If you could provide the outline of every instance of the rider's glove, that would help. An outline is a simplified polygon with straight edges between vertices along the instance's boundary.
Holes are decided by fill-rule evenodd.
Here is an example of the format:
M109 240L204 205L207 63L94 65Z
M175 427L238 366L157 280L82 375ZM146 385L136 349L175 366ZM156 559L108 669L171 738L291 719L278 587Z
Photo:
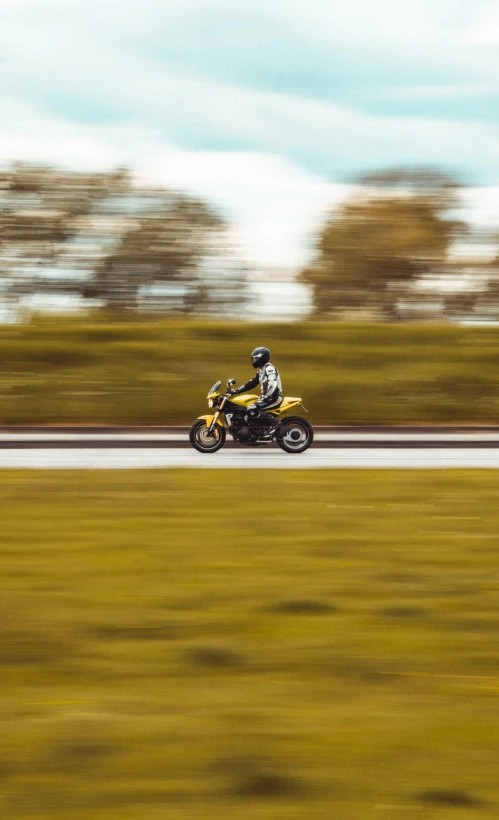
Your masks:
M239 390L233 388L229 390L229 395L237 395L239 392Z

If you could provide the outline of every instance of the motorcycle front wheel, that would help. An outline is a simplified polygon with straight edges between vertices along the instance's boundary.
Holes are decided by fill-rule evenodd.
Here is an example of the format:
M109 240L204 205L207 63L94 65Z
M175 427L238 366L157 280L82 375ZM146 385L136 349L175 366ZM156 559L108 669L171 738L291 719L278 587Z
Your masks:
M277 443L282 450L289 453L302 453L312 444L314 435L312 427L307 420L300 417L288 417L283 420L278 433L276 437Z
M205 453L211 453L215 452L221 448L225 442L226 438L226 433L225 429L217 424L210 436L209 429L206 424L205 420L199 419L192 426L190 430L189 436L191 444L198 452Z

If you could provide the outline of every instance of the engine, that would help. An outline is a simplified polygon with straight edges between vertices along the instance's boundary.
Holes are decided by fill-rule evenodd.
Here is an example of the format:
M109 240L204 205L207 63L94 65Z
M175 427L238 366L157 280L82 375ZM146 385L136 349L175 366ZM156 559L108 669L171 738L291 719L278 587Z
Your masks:
M252 418L242 413L236 414L232 417L231 430L232 434L237 441L244 444L249 444L256 443L261 437L267 433L272 421L265 418Z

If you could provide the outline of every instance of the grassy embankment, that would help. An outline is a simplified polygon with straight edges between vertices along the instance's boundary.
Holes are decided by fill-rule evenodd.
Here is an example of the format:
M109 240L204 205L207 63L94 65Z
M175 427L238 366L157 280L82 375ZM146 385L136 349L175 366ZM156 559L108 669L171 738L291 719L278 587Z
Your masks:
M497 707L499 690L498 573L499 477L494 473L340 472L264 474L236 472L17 472L2 473L2 594L0 626L1 712L0 763L0 817L42 820L219 820L405 818L482 820L497 817L499 803Z
M39 318L26 325L0 327L0 423L45 423L188 424L206 409L206 391L218 379L236 378L240 384L252 375L248 354L256 344L267 343L282 374L286 395L301 395L314 423L499 422L499 332L496 328L433 326L356 326L314 323L261 325L174 319L155 321L113 321L96 318Z

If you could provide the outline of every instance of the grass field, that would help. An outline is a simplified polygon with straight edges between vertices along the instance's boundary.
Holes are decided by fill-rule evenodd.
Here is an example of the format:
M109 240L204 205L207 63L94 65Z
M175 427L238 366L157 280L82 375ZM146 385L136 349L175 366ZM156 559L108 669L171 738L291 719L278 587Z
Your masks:
M46 820L198 820L415 818L497 818L499 810L499 640L499 476L493 472L273 472L239 471L11 472L1 474L2 545L0 623L0 817Z
M129 319L97 316L65 318L41 317L22 325L0 326L0 424L46 423L189 424L206 409L206 393L215 380L235 377L239 385L251 378L250 351L257 345L268 344L282 376L285 395L302 396L314 424L394 424L408 422L454 422L499 423L499 334L496 327L476 327L401 325L352 325L332 323L255 324L173 318L148 321L135 317Z

